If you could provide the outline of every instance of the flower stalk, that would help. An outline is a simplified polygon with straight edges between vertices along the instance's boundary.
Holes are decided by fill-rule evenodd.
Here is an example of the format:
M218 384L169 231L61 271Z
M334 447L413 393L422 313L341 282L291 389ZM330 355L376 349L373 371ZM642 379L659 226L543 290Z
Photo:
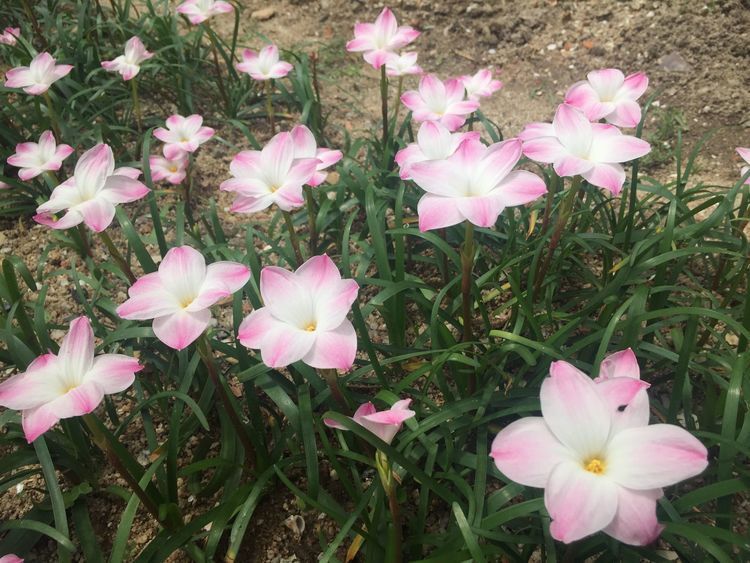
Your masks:
M273 93L273 81L274 80L270 79L266 81L264 86L266 99L266 111L271 132L272 135L275 134L275 119L273 107L273 101L272 97Z
M316 254L318 238L316 223L317 217L317 208L313 192L311 186L307 185L304 188L304 194L308 216L309 246L310 256L314 256Z
M295 231L291 214L290 212L281 210L290 238L290 242L294 252L295 258L297 263L296 266L300 266L304 261L300 246L299 240Z
M473 339L472 322L472 314L471 279L473 269L475 248L474 239L474 225L470 222L466 220L466 225L464 241L461 248L462 282L461 286L462 290L463 330L462 342L469 342Z
M211 380L215 387L220 399L229 418L246 453L245 463L250 471L255 465L257 456L253 445L248 434L247 430L241 420L220 378L214 362L213 353L207 337L204 333L198 340L198 349Z
M131 82L131 91L133 106L134 115L136 120L137 129L140 137L142 130L142 123L140 106L137 83L137 79L133 78L130 82Z
M581 176L575 176L568 191L564 196L556 224L549 243L547 253L543 261L538 268L535 278L533 293L534 299L538 294L543 280L549 268L552 257L560 241L562 235L571 215L576 197L582 184L581 180Z
M141 487L136 479L125 466L110 443L108 437L99 429L99 424L94 415L89 413L81 417L91 433L93 441L96 445L106 456L108 460L127 483L129 487L138 498L141 503L157 522L163 525L165 524L160 517L158 507L151 497Z
M382 124L382 144L384 156L386 156L388 151L389 138L388 111L388 79L386 73L386 67L384 65L380 67L381 72L380 83L381 104Z
M53 107L52 101L48 91L43 94L48 111L48 113L50 124L57 138L61 138L61 130L58 117Z
M392 553L394 563L401 563L403 560L402 547L403 542L402 537L403 532L399 506L396 488L397 483L393 473L391 462L384 452L378 450L375 455L376 466L383 489L388 499L389 509L391 515L394 533L392 540Z
M109 235L104 230L98 233L100 238L107 248L110 254L117 264L122 272L124 273L131 285L136 281L136 277L127 261L117 248Z
M217 77L217 82L226 110L229 111L230 105L225 87L221 68L218 57L218 50L215 35L213 31L208 23L204 23L211 45L212 56L214 61L214 65L216 69Z
M334 399L345 412L350 408L339 384L339 377L336 369L319 369L319 373L323 378L325 380Z

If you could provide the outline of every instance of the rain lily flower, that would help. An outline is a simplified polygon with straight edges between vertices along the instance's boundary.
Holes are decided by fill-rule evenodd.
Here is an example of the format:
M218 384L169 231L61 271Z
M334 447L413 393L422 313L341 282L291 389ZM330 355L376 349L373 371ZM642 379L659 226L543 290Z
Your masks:
M386 68L386 76L401 77L406 75L415 74L421 75L423 72L422 68L418 65L416 63L418 56L418 52L411 52L398 55L391 55L387 60L385 64Z
M24 92L34 95L40 95L45 93L53 83L67 75L72 70L73 66L65 64L57 66L55 60L49 53L43 52L34 57L28 67L17 67L6 72L6 76L5 87L12 88L23 88Z
M419 162L409 166L409 172L413 181L427 193L418 202L419 228L423 231L455 225L466 220L480 227L489 227L495 224L499 215L505 207L526 204L546 193L546 186L543 180L533 173L522 170L511 171L522 156L522 143L517 139L510 139L487 147L477 139L470 138L463 141L453 155L443 160Z
M459 145L466 139L480 139L480 133L475 131L458 133L452 133L438 122L427 121L422 123L417 135L417 142L409 144L397 152L395 160L400 168L400 177L405 180L412 179L409 170L411 165L420 162L446 159L454 154Z
M191 24L196 25L202 23L212 16L224 13L229 13L233 11L233 7L230 3L220 0L185 0L176 8L176 12L186 15Z
M150 190L136 178L141 174L139 170L129 167L116 168L112 149L107 144L99 144L83 154L76 165L73 176L56 187L53 191L49 200L38 207L34 220L55 229L67 229L83 222L95 232L100 232L107 228L114 218L116 205L135 201L145 196ZM51 216L67 209L67 214L56 220Z
M467 116L479 108L479 101L464 99L465 87L459 79L449 79L445 83L438 79L435 75L427 74L420 80L418 91L407 91L401 97L402 103L413 112L413 119L418 122L427 121L438 121L451 131L455 131L465 123Z
M199 338L212 319L210 307L222 299L231 295L242 288L250 277L250 269L242 264L230 261L220 261L207 265L202 254L188 245L169 249L156 271L142 276L128 289L129 298L117 308L117 314L123 318L133 320L153 319L153 330L156 337L168 346L177 350L183 349Z
M166 157L153 155L149 157L149 163L152 180L155 182L165 180L173 185L177 185L183 182L187 173L188 159L186 153L182 153L177 155L173 160Z
M523 152L528 158L545 163L552 163L555 171L559 176L581 176L593 185L606 189L614 195L619 195L625 180L625 171L620 163L642 157L650 151L649 143L636 137L625 135L615 126L597 123L591 123L581 111L568 104L561 104L558 108L552 123L536 123L528 125L519 137L524 141Z
M196 113L187 117L176 114L166 119L167 129L160 127L154 130L154 136L165 143L163 151L166 158L172 160L185 153L194 153L200 145L209 140L215 133L213 128L202 126L204 118Z
M747 164L750 165L750 148L743 148L739 147L735 150ZM750 166L743 166L741 169L740 175L743 176L750 170ZM745 184L750 184L750 177L745 182Z
M397 21L392 11L386 7L381 12L374 23L355 23L354 32L355 38L347 42L346 49L350 52L364 52L364 58L373 68L378 69L386 63L391 55L410 43L419 36L420 32L408 26L398 26Z
M315 138L311 131L305 125L296 125L291 132L291 136L294 143L294 159L303 159L316 158L318 161L316 171L306 184L315 187L323 183L327 176L326 169L335 164L342 159L343 155L341 151L332 149L317 147Z
M7 159L8 164L20 168L18 176L22 181L27 181L47 171L56 171L61 168L63 160L73 152L73 148L66 144L57 145L53 133L45 130L41 135L38 143L27 142L16 145L16 153Z
M378 412L372 402L368 402L363 404L359 407L351 418L353 421L362 426L388 444L391 444L394 437L401 427L404 421L414 417L416 413L408 408L412 399L405 399L395 402L391 408L387 410ZM324 419L324 423L329 427L344 430L348 430L345 426L331 419Z
M2 181L0 181L0 190L6 189L10 189L12 186Z
M253 150L243 151L236 155L229 166L233 178L225 181L221 184L220 189L238 194L231 208L231 212L252 213L265 209L275 203L281 210L288 211L301 207L304 203L302 186L312 180L321 161L316 158L297 158L295 140L289 132L283 132L274 136L261 151Z
M326 255L312 257L293 272L274 266L266 267L261 271L260 292L265 306L253 311L242 323L239 329L239 340L245 346L252 349L260 349L262 360L270 368L280 368L301 360L314 368L348 370L353 364L357 348L357 337L351 322L345 318L358 294L358 285L354 280L341 278L341 274L332 260Z
M102 61L101 66L108 71L115 72L119 72L125 81L132 79L139 73L141 63L155 55L147 51L144 45L138 37L134 36L126 42L124 50L124 55L121 55L110 61Z
M61 419L84 415L93 411L101 402L105 395L123 391L132 385L135 375L142 367L135 358L119 354L94 355L94 335L87 317L83 316L75 319L70 323L70 330L64 338L58 354L48 353L38 357L29 365L25 372L14 376L0 384L0 406L22 411L22 425L26 439L30 443L53 426Z
M647 425L647 420L636 425L619 425L614 421L616 410L614 404L629 405L647 385L623 369L626 363L623 358L613 359L610 368L604 368L606 381L598 384L568 363L561 361L551 364L550 377L543 382L540 393L542 417L527 417L514 422L503 429L492 443L491 454L499 470L510 479L526 486L545 488L545 505L552 519L550 530L555 539L568 543L602 531L625 543L643 546L654 541L662 529L656 519L656 501L663 495L661 488L699 474L707 467L707 451L701 442L681 427L667 424Z
M621 127L636 127L641 119L641 109L636 100L645 92L648 86L648 79L645 73L641 72L635 73L626 77L619 69L603 69L589 72L585 81L581 81L571 86L565 97L565 102L582 110L588 119L592 121L603 119L612 124Z
M249 49L245 49L242 54L243 61L236 65L237 70L247 73L254 79L260 81L285 77L293 68L292 64L280 60L279 51L276 45L272 44L266 46L258 52Z
M20 28L6 27L0 35L0 44L4 44L12 46L16 44L17 40L20 36ZM0 563L2 563L2 559L0 559Z
M502 88L503 85L501 81L493 79L491 69L482 69L472 76L466 75L459 77L466 91L466 97L471 100L479 100L480 97L488 97L498 90Z

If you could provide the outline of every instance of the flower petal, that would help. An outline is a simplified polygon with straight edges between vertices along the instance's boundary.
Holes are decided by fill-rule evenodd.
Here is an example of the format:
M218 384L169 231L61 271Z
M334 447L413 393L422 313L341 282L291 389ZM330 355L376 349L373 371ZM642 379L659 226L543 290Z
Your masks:
M526 417L512 423L499 432L493 441L490 454L499 470L506 476L512 480L523 485L542 488L546 486L552 469L561 462L571 460L571 453L550 431L543 418L539 417Z
M618 502L617 511L613 520L603 531L617 540L630 545L643 546L654 542L664 528L658 523L656 515L656 501L664 494L660 489L636 491L620 487L618 493Z
M347 370L351 368L355 359L357 348L357 337L353 326L349 320L344 319L342 323L335 329L322 331L315 331L315 339L309 351L301 358L304 363L318 369L328 369Z
M454 225L464 221L464 217L458 209L454 198L438 196L428 193L423 196L419 201L418 206L419 228L422 232Z
M138 360L132 357L121 354L103 354L94 358L93 364L87 375L86 380L94 382L101 390L105 394L117 393L123 391L131 386L135 378L135 373L143 369Z
M637 490L653 489L670 485L701 473L708 465L706 448L698 439L681 427L667 424L652 425L625 429L614 436L607 447L607 476L622 486Z
M141 277L129 288L129 298L117 308L116 312L122 318L134 320L146 320L171 314L180 309L180 305L173 293L166 288L162 282L158 272L152 272Z
M71 322L69 331L63 339L58 356L63 363L66 372L75 377L82 377L91 367L93 363L94 351L94 336L88 317L82 316L75 319Z
M550 365L550 377L544 380L541 387L540 396L542 412L545 422L553 433L561 442L574 451L583 459L593 456L600 455L606 443L610 430L612 414L596 388L596 384L586 375L567 362L557 361Z
M618 486L605 477L587 471L577 462L561 462L552 471L544 495L545 505L552 519L549 532L556 539L565 543L569 543L600 531L611 523L615 516L618 504Z
M209 309L204 309L196 312L190 312L183 310L178 311L170 315L159 317L153 320L153 330L156 337L167 345L176 350L181 350L185 348L200 337L203 332L208 326L211 319L211 313Z

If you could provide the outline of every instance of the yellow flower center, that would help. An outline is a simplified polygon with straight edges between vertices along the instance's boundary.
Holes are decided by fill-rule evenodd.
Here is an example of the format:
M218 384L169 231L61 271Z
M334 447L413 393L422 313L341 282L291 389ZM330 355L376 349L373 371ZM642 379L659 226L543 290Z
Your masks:
M603 461L597 458L593 458L586 462L583 468L587 471L592 473L596 475L602 475L605 471L605 465Z
M170 166L169 166L168 170L173 173L177 172L177 167L176 165L172 165Z
M310 323L306 328L305 330L309 332L312 332L316 330L316 323Z

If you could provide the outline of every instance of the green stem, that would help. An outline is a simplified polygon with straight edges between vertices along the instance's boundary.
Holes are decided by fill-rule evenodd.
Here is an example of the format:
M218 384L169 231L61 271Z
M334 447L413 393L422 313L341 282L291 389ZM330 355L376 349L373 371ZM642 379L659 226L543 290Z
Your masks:
M119 251L105 230L98 233L100 238L107 248L112 257L117 263L121 270L126 276L131 284L135 283L136 278L129 264Z
M473 299L471 294L472 282L472 274L474 263L475 246L474 241L474 227L471 222L466 221L465 237L461 250L462 278L461 282L462 298L463 333L462 338L462 342L467 343L473 340L472 320L473 306ZM467 388L468 395L472 395L475 392L477 384L476 377L476 373L473 369L469 376Z
M255 465L257 457L255 449L244 425L240 419L238 414L220 378L214 362L213 353L208 339L204 333L198 341L198 349L211 380L215 387L226 412L246 453L246 462L248 469L252 469Z
M394 138L398 131L398 119L400 111L401 106L400 99L402 93L403 83L403 76L399 76L397 84L397 93L394 102L393 133Z
M550 240L545 258L538 268L536 273L533 292L534 300L536 297L541 287L542 282L547 273L554 252L559 244L562 235L570 217L576 197L582 183L580 176L574 176L568 192L562 201L556 225Z
M99 428L93 414L87 414L82 417L86 425L91 432L93 441L106 456L109 461L123 478L133 492L137 496L144 507L152 516L156 521L163 525L166 524L159 518L159 510L156 504L141 487L136 479L127 469L115 452L104 433Z
M61 141L61 129L59 124L59 120L53 106L49 92L44 92L44 96L49 116L50 124L55 134L58 141Z
M191 152L188 156L188 161L186 169L186 175L183 181L184 189L184 194L185 212L188 222L191 226L194 224L194 220L192 210L192 180L193 156Z
M472 311L473 300L471 296L471 280L474 261L475 246L474 243L474 230L472 222L466 221L465 238L461 250L462 276L462 299L463 321L463 342L469 342L473 339L472 324Z
M272 97L273 91L273 81L274 80L270 79L265 82L266 106L266 110L270 129L273 136L275 133L275 122Z
M547 231L554 201L554 197L557 191L560 179L553 171L551 172L550 185L546 198L545 209L541 226L540 235L544 235Z
M131 78L131 90L133 106L133 109L136 120L137 129L140 137L142 130L142 125L140 105L138 93L137 82L137 78ZM137 153L137 146L136 148L136 155Z
M341 409L345 412L349 412L349 405L339 385L339 377L337 371L334 369L318 369L319 373L326 382L331 392L331 394Z
M93 258L92 252L90 246L88 233L86 229L82 223L77 226L77 230L81 240L81 256L84 260L87 258Z
M383 489L388 499L394 532L392 542L392 554L394 563L401 563L403 560L403 552L402 525L400 512L400 508L397 497L396 485L391 464L386 454L378 450L375 455L376 461L376 465Z
M290 238L290 242L293 248L298 267L301 266L304 261L300 248L299 240L297 236L295 231L291 214L287 211L282 211L282 215L283 215Z
M389 126L388 123L388 82L385 65L381 66L380 88L381 100L382 126L382 144L384 156L384 162L386 162L388 150L388 142L389 138L388 131Z
M224 102L226 111L228 112L230 108L229 99L226 92L221 69L218 58L218 53L215 36L209 24L204 22L205 27L210 40L213 59L217 74L217 80L220 93Z
M304 186L304 191L308 216L309 242L310 256L316 255L318 238L318 235L316 227L317 209L312 186Z

